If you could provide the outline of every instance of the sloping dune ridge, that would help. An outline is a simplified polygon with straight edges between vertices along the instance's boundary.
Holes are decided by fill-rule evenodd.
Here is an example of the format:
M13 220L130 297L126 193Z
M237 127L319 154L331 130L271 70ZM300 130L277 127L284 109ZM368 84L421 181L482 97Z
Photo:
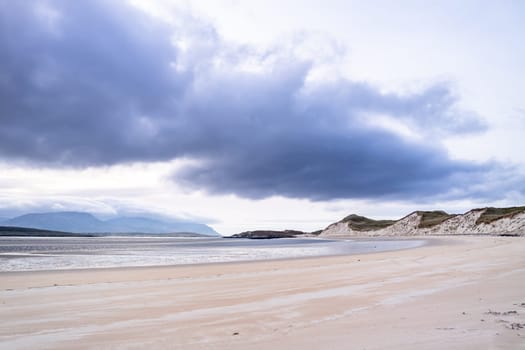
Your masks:
M525 235L525 207L512 207L508 208L487 208L473 209L463 214L449 214L443 211L416 211L396 221L392 220L375 220L353 214L336 223L330 225L322 231L321 236L400 236L443 235L468 234L524 235Z

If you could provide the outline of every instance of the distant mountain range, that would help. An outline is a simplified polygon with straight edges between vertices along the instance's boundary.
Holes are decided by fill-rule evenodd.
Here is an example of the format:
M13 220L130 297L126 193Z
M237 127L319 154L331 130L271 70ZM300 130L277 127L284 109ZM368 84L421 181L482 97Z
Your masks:
M476 234L509 235L525 236L525 206L521 207L495 208L485 208L473 209L463 214L449 214L443 211L416 211L398 220L376 220L354 214L348 216L340 221L330 225L320 233L323 237L348 236L411 236L434 235Z
M184 222L144 217L122 217L106 220L100 220L91 214L83 212L50 212L46 213L31 213L0 221L0 225L31 228L46 230L80 233L171 233L183 232L196 233L213 236L218 236L218 233L208 226L202 223Z

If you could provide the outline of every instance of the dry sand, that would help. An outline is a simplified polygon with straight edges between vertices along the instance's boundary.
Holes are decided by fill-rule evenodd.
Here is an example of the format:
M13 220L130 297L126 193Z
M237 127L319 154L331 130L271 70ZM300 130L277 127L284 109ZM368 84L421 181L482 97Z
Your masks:
M457 237L441 239L421 248L394 252L338 257L191 266L43 272L0 273L0 349L73 349L90 348L159 349L521 349L525 347L525 316L525 238L499 237Z

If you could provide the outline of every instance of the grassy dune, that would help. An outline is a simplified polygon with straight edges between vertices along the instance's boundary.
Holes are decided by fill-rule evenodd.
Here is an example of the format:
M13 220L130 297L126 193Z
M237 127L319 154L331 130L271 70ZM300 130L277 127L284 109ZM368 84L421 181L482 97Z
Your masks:
M476 222L476 224L486 223L487 224L506 217L512 217L520 213L525 212L525 205L520 207L496 208L486 208L485 212L480 216Z
M349 227L353 230L360 231L368 231L377 230L388 227L396 222L395 220L375 220L365 217L353 214L344 218L341 222L347 223Z

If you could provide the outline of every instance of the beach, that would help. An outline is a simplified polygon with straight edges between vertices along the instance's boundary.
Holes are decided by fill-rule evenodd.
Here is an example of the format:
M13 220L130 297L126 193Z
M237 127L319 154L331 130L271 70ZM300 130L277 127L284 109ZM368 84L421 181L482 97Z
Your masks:
M0 272L0 349L144 349L462 349L525 349L525 291L525 241L524 237L460 236L456 237L424 238L429 243L421 247L396 251L339 256L175 266L16 272Z

